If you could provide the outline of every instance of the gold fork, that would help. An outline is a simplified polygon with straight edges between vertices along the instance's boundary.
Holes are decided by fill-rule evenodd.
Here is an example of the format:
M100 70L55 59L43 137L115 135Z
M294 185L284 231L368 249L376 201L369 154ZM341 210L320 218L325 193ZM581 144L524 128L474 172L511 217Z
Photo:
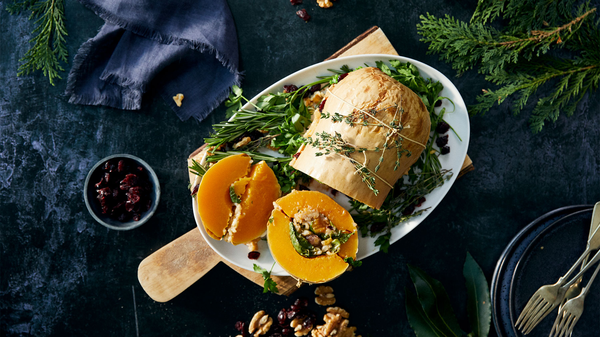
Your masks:
M575 278L568 282L568 278L583 261L588 257L589 253L600 248L600 228L596 223L597 218L600 219L600 202L597 202L594 207L592 217L592 226L597 225L591 236L589 237L586 249L565 275L564 275L554 284L542 286L536 291L525 306L518 318L515 326L525 334L527 334L542 320L561 303L569 287L573 284L580 278L584 271L591 267L589 263L579 272ZM600 260L600 255L596 254L592 260L596 259Z

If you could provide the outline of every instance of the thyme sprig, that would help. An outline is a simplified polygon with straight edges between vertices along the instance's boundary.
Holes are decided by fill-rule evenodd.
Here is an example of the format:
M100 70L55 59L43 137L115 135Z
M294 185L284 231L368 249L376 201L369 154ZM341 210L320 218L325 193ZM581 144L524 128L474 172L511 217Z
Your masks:
M450 63L459 75L471 69L476 69L490 82L495 85L496 89L484 88L476 98L477 103L468 107L471 114L482 114L512 97L511 109L515 115L533 105L529 119L531 130L536 133L542 130L546 122L555 122L562 111L568 116L573 114L578 104L586 94L597 89L600 81L600 36L599 21L594 19L597 14L597 8L593 8L586 2L571 0L555 1L511 0L480 0L469 23L457 20L447 15L441 19L429 14L421 17L421 23L416 26L423 41L429 44L429 52L440 54L440 58ZM551 89L547 95L541 95L534 104L529 101L543 86ZM491 22L500 18L504 19L501 29L491 26Z
M19 66L17 76L27 75L31 72L42 69L44 76L48 77L50 84L54 85L54 79L61 79L59 72L64 71L61 62L68 63L67 59L68 53L66 47L66 41L67 31L65 25L64 0L30 0L16 1L7 6L8 13L16 15L26 11L30 11L29 20L34 20L36 26L32 32L34 36L29 42L34 44L19 61L24 62Z

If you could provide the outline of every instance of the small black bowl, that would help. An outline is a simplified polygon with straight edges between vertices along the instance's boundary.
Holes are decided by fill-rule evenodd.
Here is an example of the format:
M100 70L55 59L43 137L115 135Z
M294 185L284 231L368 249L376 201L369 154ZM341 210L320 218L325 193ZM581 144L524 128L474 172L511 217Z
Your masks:
M128 154L116 154L104 158L97 162L90 170L86 178L84 188L84 197L86 206L89 212L96 221L108 228L118 230L129 230L139 227L150 219L156 210L160 197L160 187L158 179L154 171L146 162L139 158ZM130 166L134 166L135 173L141 177L147 177L150 184L149 191L146 196L151 204L147 210L139 213L139 219L135 220L129 217L122 221L107 214L103 214L101 206L97 197L98 195L96 184L101 181L105 173L104 166L106 162L110 161L116 163L120 160L122 160ZM119 191L119 193L124 193L124 191Z

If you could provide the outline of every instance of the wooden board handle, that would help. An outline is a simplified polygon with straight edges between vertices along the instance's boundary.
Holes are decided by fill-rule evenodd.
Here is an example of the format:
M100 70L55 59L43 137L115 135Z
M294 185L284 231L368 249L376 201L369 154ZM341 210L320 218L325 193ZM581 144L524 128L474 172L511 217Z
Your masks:
M138 268L138 278L142 287L151 298L159 302L165 302L170 300L182 292L198 280L221 261L221 257L204 241L199 230L195 228L168 244L144 259L140 264Z

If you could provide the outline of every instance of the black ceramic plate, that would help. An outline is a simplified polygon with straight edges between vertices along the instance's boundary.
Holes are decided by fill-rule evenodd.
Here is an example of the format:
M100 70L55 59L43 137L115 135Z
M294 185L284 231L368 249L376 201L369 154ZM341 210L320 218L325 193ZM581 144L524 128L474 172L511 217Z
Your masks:
M553 254L538 269L543 269L539 276L544 279L540 284L538 280L528 280L525 274L527 265L532 266L532 258L536 256L540 247L545 245L546 232L550 228L564 228L564 244L568 245L574 236L581 235L581 231L585 232L583 239L585 243L591 217L592 205L579 205L560 208L547 213L530 223L517 234L506 247L497 263L492 280L491 287L492 313L494 325L498 335L504 337L515 337L523 335L515 331L511 314L516 317L531 294L542 285L548 283L553 283L561 276L548 275L551 271L543 267L553 260L564 260L568 267L558 273L566 271L571 264L577 259L583 248L571 250L570 254L574 255L575 259L561 256L561 253ZM579 232L573 229L577 226L569 226L561 219L581 211L585 212L576 217L587 217L587 221L579 219ZM541 326L533 330L529 336L548 336L550 330L546 330ZM542 323L546 324L554 319L551 314ZM530 294L522 294L529 290L528 285L533 289ZM547 248L543 253L552 253ZM525 301L521 305L519 301ZM517 305L512 304L516 301ZM592 294L587 297L591 298ZM577 240L581 240L580 236Z

